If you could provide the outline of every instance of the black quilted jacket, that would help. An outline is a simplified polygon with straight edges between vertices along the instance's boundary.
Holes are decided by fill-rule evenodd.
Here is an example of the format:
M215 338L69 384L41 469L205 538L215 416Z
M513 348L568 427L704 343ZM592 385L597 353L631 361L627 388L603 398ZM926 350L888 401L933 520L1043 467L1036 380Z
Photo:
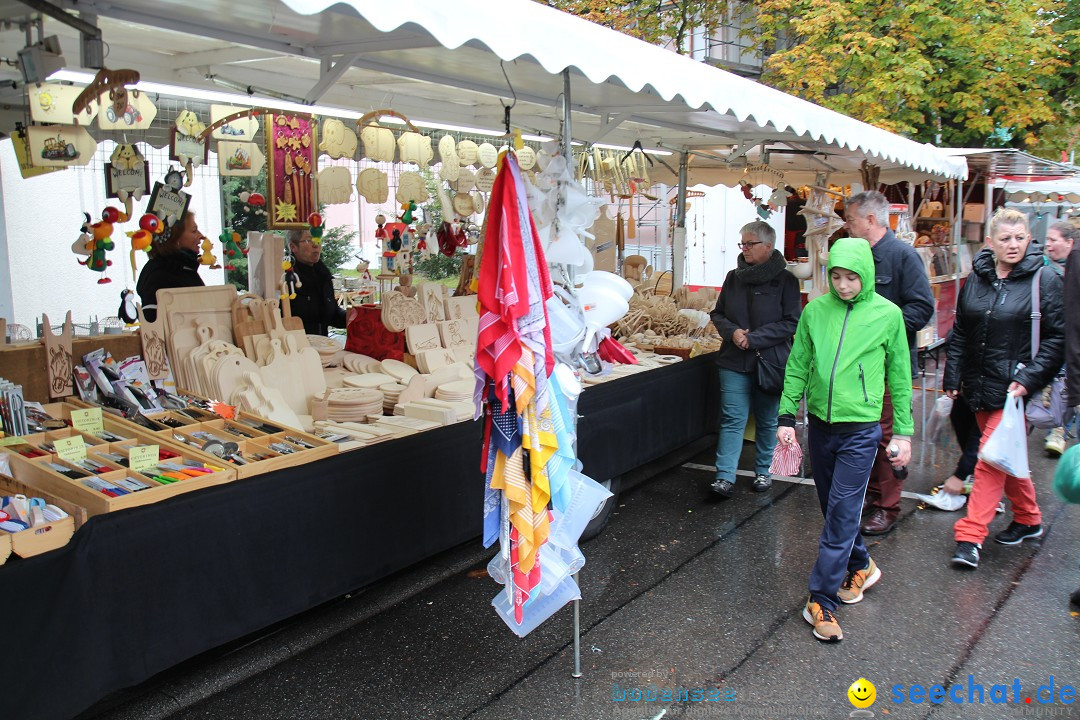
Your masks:
M960 390L974 411L1004 408L1007 387L1015 380L1025 387L1030 395L1044 387L1062 367L1064 350L1063 278L1052 268L1046 267L1041 274L1041 335L1037 357L1031 358L1032 284L1036 270L1044 265L1043 255L1032 242L1025 256L1004 279L998 279L992 252L988 249L982 250L973 261L973 268L960 293L956 318L948 349L943 385L946 390Z

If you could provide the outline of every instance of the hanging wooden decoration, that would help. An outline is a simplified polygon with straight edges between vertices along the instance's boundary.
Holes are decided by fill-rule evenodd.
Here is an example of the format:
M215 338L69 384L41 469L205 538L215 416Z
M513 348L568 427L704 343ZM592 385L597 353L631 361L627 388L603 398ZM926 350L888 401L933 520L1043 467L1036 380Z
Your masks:
M217 146L217 152L219 167L219 174L223 176L255 176L260 173L265 163L265 156L257 143L248 142L220 141Z
M440 161L440 165L439 178L452 182L458 179L460 170L456 145L453 136L449 135L444 135L440 140L438 146Z
M227 122L214 128L212 132L212 137L219 140L242 141L252 141L259 130L259 120L257 114L248 109L236 106L211 104L210 110L211 124L215 124L220 120L231 115L248 111L248 115L231 119Z
M170 159L179 161L185 168L186 174L185 187L190 186L193 180L193 168L208 163L208 140L201 135L206 128L205 124L200 121L195 113L189 110L184 110L177 117L171 130L170 153Z
M397 141L399 152L400 162L415 163L423 167L429 166L434 156L430 137L411 131L402 134Z
M40 85L30 84L28 90L31 118L36 122L51 124L76 124L76 116L72 111L73 104L81 92L81 87L56 83L46 83ZM79 124L89 125L98 114L99 104L91 104L77 117Z
M106 197L116 198L124 203L126 214L130 217L132 213L132 199L141 200L144 194L149 194L150 189L147 165L141 152L135 144L122 144L116 146L110 158L110 162L105 165Z
M421 203L428 201L429 195L423 178L418 172L402 172L399 177L399 185L395 196L398 203L408 203L410 202Z
M337 118L329 118L324 122L321 135L322 140L318 148L332 158L353 158L357 151L358 141L356 133Z
M467 166L475 164L478 158L478 147L475 142L466 139L458 143L457 153L459 161L462 166Z
M329 205L350 203L354 196L352 179L348 167L332 166L319 171L317 175L318 193L321 202Z
M388 178L385 172L375 168L366 168L358 174L356 185L358 193L370 203L379 204L386 202L389 196Z
M364 146L364 154L371 160L383 162L393 162L395 153L395 143L393 133L389 129L372 125L361 128L360 137Z
M155 183L147 209L147 213L155 215L169 228L179 221L183 220L192 196L180 190L183 185L183 174L173 168L166 174L163 182Z
M18 161L21 176L25 179L61 170L63 169L59 167L44 167L34 164L31 159L26 135L23 131L12 133L11 137L13 150Z
M157 112L157 107L147 95L137 90L129 90L127 94L126 104L121 108L116 108L109 100L109 95L102 95L101 102L101 109L97 115L98 127L103 130L143 130L148 129L156 118Z
M264 127L266 137L268 166L268 220L270 229L303 229L308 227L307 219L310 214L319 210L314 179L317 166L317 121L313 116L277 114L267 114Z
M68 167L88 165L96 149L96 143L84 127L79 125L55 125L51 126L34 126L26 128L31 160L35 165L50 167Z

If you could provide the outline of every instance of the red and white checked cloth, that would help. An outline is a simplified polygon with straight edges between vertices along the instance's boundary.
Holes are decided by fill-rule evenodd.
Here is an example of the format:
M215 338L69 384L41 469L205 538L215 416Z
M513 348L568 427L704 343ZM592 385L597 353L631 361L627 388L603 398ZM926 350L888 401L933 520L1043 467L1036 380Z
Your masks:
M775 449L770 467L770 473L783 476L796 477L800 475L803 455L801 447L797 441L789 444L783 443L778 443Z

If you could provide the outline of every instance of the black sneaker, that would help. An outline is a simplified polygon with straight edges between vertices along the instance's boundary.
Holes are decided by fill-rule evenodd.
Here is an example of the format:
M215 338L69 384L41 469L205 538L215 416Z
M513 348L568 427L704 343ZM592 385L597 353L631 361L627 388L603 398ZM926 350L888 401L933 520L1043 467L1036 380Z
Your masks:
M1039 537L1044 533L1040 525L1025 525L1014 521L1010 523L1007 529L997 534L994 539L997 543L1005 545L1017 545L1022 543L1026 539Z
M979 563L981 544L964 541L957 542L955 553L951 560L952 564L960 566L965 566L973 568L977 568Z
M1076 590L1072 592L1070 596L1070 606L1073 611L1080 612L1080 587Z
M718 498L727 499L733 496L735 486L733 482L721 479L717 479L711 484L710 489L713 496Z
M772 479L770 475L764 474L757 474L752 484L752 489L756 492L764 492L770 489L772 484Z

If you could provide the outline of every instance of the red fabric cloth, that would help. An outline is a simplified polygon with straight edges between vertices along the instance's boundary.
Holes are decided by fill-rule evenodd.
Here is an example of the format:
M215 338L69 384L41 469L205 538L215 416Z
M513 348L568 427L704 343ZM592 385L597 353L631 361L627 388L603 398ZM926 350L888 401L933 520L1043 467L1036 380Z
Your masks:
M504 405L508 403L508 388L507 375L520 358L521 350L516 321L528 312L527 282L528 276L524 261L522 229L519 222L518 199L513 179L504 164L503 169L497 174L489 202L487 227L484 250L478 275L478 297L482 311L479 325L476 361L487 375L494 380L496 396ZM510 155L503 163L511 162Z
M996 510L1003 493L1012 504L1013 520L1024 525L1041 525L1041 513L1036 500L1036 492L1031 478L1017 478L1009 475L980 459L975 466L973 486L968 498L966 516L954 523L954 535L957 542L965 541L982 544L988 533L988 525L996 516ZM980 450L1000 421L1004 410L977 411L976 419L982 431Z
M347 333L346 351L367 355L378 360L390 359L403 360L405 347L404 333L392 333L382 323L380 306L360 306L348 326Z

